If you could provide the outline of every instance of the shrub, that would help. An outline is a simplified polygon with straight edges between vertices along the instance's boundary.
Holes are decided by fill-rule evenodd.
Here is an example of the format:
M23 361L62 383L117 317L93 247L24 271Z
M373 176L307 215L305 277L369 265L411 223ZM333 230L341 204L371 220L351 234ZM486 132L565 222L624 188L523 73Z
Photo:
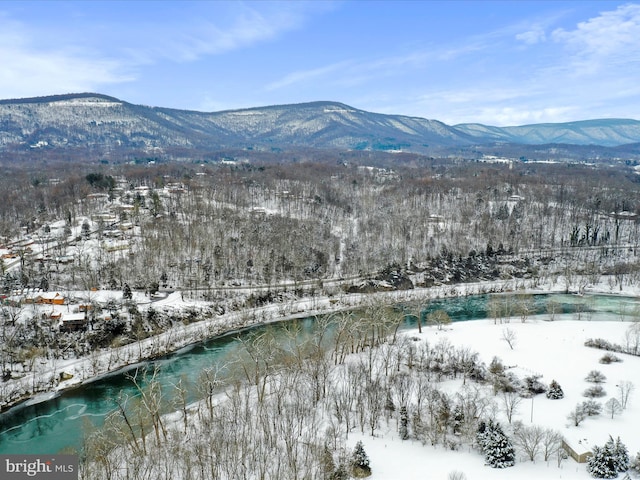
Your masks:
M601 357L599 361L599 363L604 364L610 364L616 362L622 362L622 360L617 356L611 353L607 353Z
M594 416L600 414L602 410L602 406L600 403L593 400L587 400L582 402L581 407L585 415L590 416Z
M604 383L606 380L606 376L599 371L597 370L591 370L585 378L585 381L598 384L600 383Z
M598 385L596 385L586 389L583 393L583 396L590 398L599 398L605 396L606 394L602 386Z
M539 375L534 375L530 376L524 378L525 388L527 392L528 392L530 396L539 394L547 392L547 386L543 384L540 380L541 376Z

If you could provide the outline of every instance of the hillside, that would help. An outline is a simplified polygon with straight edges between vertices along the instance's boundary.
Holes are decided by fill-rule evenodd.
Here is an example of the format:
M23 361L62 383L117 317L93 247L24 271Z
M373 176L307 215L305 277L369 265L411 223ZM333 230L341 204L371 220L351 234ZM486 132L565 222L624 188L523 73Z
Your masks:
M456 129L484 141L490 138L497 141L526 144L540 144L557 143L579 145L617 146L626 144L637 143L640 132L640 121L627 119L599 119L555 124L551 123L506 127L492 127L479 124L465 124L455 125Z
M640 142L640 122L635 120L593 120L560 124L545 124L503 128L474 124L450 126L436 120L398 115L388 115L364 111L337 102L322 102L262 107L209 113L138 105L100 94L86 93L0 101L0 152L86 151L105 155L135 151L158 155L175 148L190 151L216 151L234 149L275 152L293 148L336 149L395 152L400 151L426 153L434 150L500 143L535 145L552 143L612 147Z

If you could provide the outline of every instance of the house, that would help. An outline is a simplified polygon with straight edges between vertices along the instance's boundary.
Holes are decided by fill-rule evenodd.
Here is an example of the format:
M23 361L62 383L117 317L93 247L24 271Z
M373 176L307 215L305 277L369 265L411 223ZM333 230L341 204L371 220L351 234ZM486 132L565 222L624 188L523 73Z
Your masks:
M43 312L42 317L44 319L56 320L60 320L62 316L62 312L52 309L51 311L47 312Z
M63 305L65 301L65 299L60 293L56 292L45 292L35 297L35 302L40 304Z
M59 325L60 331L67 332L72 332L81 330L85 330L87 326L87 321L85 313L66 313L62 315L61 321Z
M569 456L573 458L577 463L586 463L589 457L592 456L592 453L587 439L570 439L564 438L562 442L562 446Z

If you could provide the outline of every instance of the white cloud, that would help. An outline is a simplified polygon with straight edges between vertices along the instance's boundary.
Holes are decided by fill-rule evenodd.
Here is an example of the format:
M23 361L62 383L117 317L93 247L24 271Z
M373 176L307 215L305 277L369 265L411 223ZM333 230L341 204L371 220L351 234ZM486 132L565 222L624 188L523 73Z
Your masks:
M93 53L77 47L42 48L34 38L35 34L18 22L12 21L4 17L0 17L0 84L0 91L4 98L19 97L65 92L93 91L103 85L131 81L133 77L123 64L114 60L94 57Z
M350 66L350 62L340 62L313 69L296 71L288 74L282 78L267 85L266 84L265 90L270 91L284 88L303 82L307 82L344 70Z
M334 8L334 2L195 2L196 10L184 15L154 23L141 19L137 29L125 33L131 45L127 53L145 64L167 59L179 62L189 62L197 60L205 56L222 54L249 47L259 43L271 41L290 31L302 28L313 16Z
M306 18L303 12L298 9L286 9L262 12L256 9L238 4L243 7L234 14L227 24L221 25L219 21L203 19L189 20L188 25L183 25L178 27L162 25L162 29L170 29L160 36L160 48L154 48L146 44L139 47L144 50L150 48L152 52L151 56L170 58L177 61L193 61L203 56L221 54L249 46L260 42L272 40L287 31L298 28L305 22Z
M508 126L550 122L554 123L572 120L570 114L576 109L568 106L561 107L529 108L515 107L483 108L480 115L485 118L494 118L495 125Z
M572 56L572 65L582 73L596 73L609 65L618 65L622 64L629 66L631 62L635 62L637 69L637 63L640 57L640 4L627 4L618 7L616 10L603 12L598 16L578 24L574 30L557 29L552 32L552 37L555 41L564 45Z
M516 35L516 39L521 41L528 45L532 45L546 41L546 34L543 28L537 26L525 32Z
M283 33L301 27L309 16L332 7L330 2L319 4L302 2L268 3L238 3L195 2L196 12L188 11L173 18L163 18L159 21L130 19L126 22L112 23L107 19L84 16L82 21L71 26L52 23L47 26L47 32L25 22L19 22L0 12L0 95L4 98L30 96L64 92L99 91L107 85L131 82L137 79L142 68L166 61L193 62L205 56L226 53L276 38Z

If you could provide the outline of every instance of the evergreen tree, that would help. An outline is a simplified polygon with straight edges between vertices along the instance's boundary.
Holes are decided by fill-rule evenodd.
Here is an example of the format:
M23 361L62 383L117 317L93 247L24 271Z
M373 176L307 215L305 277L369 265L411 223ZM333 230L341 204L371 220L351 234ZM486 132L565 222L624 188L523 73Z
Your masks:
M464 413L461 405L457 404L454 409L453 414L453 434L461 434L465 419Z
M626 446L621 442L620 437L617 437L614 446L614 459L615 467L618 472L626 472L630 467L630 460L628 452ZM610 436L610 440L612 443L612 439Z
M352 464L353 474L356 478L360 478L368 476L371 474L371 471L369 459L364 449L364 447L361 441L358 441L355 446L352 456Z
M477 440L485 457L486 462L494 468L506 468L515 465L515 450L510 440L504 433L500 425L490 420L489 423L481 422L477 434Z
M633 460L629 465L629 470L639 475L640 475L640 452L638 452Z
M594 446L592 454L587 463L587 470L594 478L603 478L608 479L617 477L619 472L624 472L628 470L630 466L629 456L625 445L621 442L619 436L615 442L611 436L603 447Z
M598 478L609 479L617 477L617 472L611 454L604 447L594 446L592 450L592 455L587 462L587 472L593 477Z
M403 405L400 410L400 416L399 435L402 440L407 440L409 436L408 431L408 417L407 408Z
M640 453L639 451L636 455L636 456L632 462L630 464L630 470L631 470L637 474L640 474Z
M547 398L552 399L561 399L564 397L564 393L560 385L554 379L549 386L549 389L546 394Z
M482 420L479 424L478 429L476 433L476 440L480 449L481 449L483 452L487 441L488 428L486 423Z
M123 287L122 295L124 300L131 300L132 298L132 292L130 286L129 287L128 283L125 283Z

